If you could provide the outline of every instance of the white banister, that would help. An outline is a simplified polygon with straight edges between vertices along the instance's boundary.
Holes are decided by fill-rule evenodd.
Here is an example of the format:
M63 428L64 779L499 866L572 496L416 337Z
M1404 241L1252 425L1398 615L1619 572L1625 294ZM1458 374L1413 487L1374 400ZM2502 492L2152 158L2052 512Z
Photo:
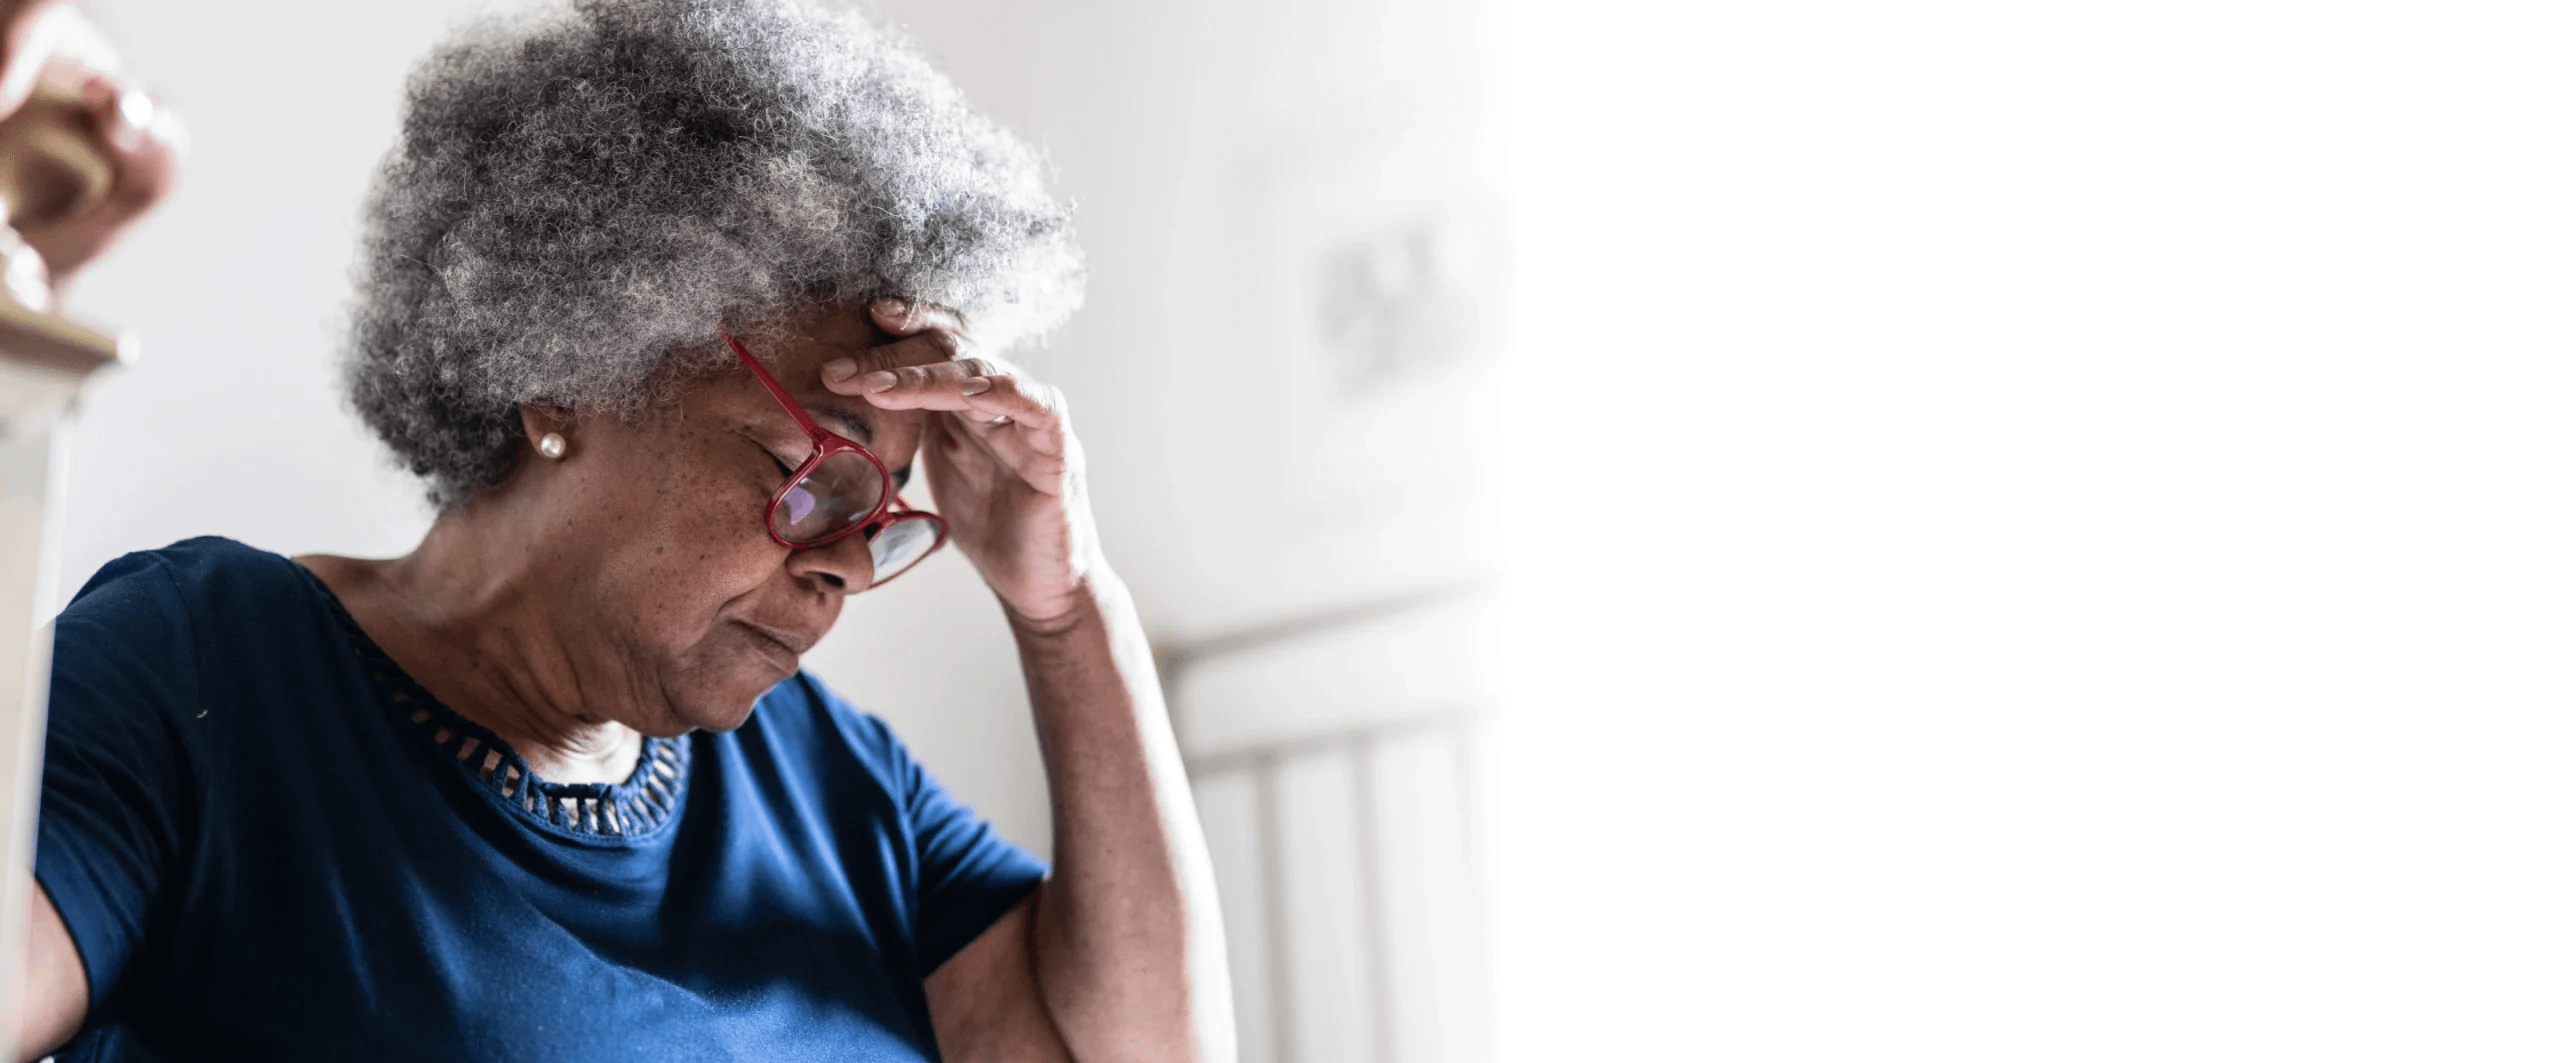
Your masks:
M58 600L56 564L60 510L62 430L87 382L100 370L128 359L131 343L24 305L0 292L0 850L7 862L0 870L0 1045L16 1045L25 969L28 898L50 658L50 617Z

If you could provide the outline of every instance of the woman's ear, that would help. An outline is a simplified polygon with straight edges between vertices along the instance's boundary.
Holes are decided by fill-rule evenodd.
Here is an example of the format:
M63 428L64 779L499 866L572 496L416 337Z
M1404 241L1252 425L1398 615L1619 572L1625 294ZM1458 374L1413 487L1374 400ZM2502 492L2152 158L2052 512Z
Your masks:
M567 411L548 404L529 404L519 408L525 436L540 457L554 461L563 460L568 456L574 421Z

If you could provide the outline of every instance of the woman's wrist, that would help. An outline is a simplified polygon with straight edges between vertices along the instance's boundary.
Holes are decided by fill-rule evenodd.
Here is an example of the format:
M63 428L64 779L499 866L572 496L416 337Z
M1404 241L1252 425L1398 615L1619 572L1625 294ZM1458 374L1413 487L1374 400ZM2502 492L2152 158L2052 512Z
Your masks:
M1053 640L1071 635L1088 624L1101 622L1114 604L1125 600L1125 588L1107 565L1097 563L1078 578L1072 588L1037 610L1028 610L1003 601L1004 612L1018 638Z

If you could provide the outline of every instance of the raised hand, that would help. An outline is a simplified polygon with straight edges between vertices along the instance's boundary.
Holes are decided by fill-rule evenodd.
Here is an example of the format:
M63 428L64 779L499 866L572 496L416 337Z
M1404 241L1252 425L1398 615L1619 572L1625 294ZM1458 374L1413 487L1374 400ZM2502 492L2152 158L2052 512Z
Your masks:
M963 322L945 309L883 298L869 307L873 320L890 334L939 346L942 360L864 373L848 362L829 365L824 373L827 388L882 408L932 411L922 451L937 510L947 521L954 541L1016 617L1035 624L1068 617L1100 559L1084 485L1082 448L1073 435L1062 394L999 359L972 355Z
M165 107L112 72L118 65L112 49L76 5L65 0L0 0L0 190L6 190L8 224L41 259L54 288L62 287L170 192L175 175L178 129Z

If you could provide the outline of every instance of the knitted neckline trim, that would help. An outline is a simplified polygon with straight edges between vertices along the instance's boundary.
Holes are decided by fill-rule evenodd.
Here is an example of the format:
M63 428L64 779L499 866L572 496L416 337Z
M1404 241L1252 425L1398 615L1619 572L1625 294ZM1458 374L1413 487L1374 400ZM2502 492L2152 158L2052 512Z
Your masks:
M645 735L637 769L630 778L619 784L550 782L535 774L526 760L494 733L450 708L421 686L366 634L327 586L305 568L304 574L321 591L369 676L379 700L395 720L509 812L545 830L581 841L629 841L650 837L680 818L690 774L691 742Z

